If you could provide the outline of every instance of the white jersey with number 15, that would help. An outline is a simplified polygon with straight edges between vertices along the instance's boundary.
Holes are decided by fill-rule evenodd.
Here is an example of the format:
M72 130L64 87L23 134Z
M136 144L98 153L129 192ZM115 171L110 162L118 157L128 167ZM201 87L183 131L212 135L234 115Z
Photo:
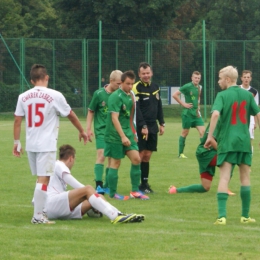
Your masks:
M68 105L64 96L59 92L49 88L45 87L35 86L35 87L19 95L19 96L15 113L15 116L25 116L26 120L26 150L32 152L40 152L57 151L57 142L59 127L59 116L65 117L69 115L71 110L70 106Z

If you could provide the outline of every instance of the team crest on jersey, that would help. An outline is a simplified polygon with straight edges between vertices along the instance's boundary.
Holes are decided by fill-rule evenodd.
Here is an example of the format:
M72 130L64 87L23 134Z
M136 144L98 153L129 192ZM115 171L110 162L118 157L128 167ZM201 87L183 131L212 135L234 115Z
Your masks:
M157 100L159 100L159 94L157 92L156 95Z
M122 106L123 111L124 110L126 110L126 105L124 103Z
M104 100L102 103L103 108L105 105L106 107L106 102Z

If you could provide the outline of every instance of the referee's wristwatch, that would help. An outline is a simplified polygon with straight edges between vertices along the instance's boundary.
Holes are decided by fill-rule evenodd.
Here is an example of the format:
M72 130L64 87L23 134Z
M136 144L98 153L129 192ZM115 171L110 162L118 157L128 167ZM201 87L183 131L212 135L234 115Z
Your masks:
M159 125L165 127L165 123L163 123L161 124Z
M143 129L147 129L147 125L143 125L142 129L143 127Z

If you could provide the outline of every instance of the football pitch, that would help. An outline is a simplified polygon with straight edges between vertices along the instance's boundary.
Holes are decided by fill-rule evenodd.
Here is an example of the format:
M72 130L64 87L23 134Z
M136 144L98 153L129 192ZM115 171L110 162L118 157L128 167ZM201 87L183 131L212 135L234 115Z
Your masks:
M31 203L36 178L31 176L27 159L26 152L19 158L12 157L13 137L13 120L0 120L1 143L0 147L1 161L0 188L1 194L0 209L0 259L38 259L95 259L99 260L122 259L178 259L211 260L216 259L227 260L240 259L260 259L260 209L259 205L260 191L260 166L259 162L260 152L258 145L260 139L259 130L255 132L254 152L251 175L252 198L250 216L256 219L257 223L249 224L240 224L241 205L239 193L240 189L238 171L236 166L229 188L237 195L229 197L227 205L227 226L218 226L212 225L217 216L217 208L216 193L219 176L218 168L210 191L202 194L194 193L186 193L170 195L166 192L171 183L178 187L200 183L197 160L194 153L199 142L198 132L193 128L186 140L185 154L189 159L178 159L178 141L181 130L181 123L171 118L166 118L165 136L159 136L158 152L153 154L150 164L150 175L149 182L156 193L149 196L151 200L143 201L132 199L125 201L117 201L106 197L110 203L123 212L130 213L142 213L147 217L143 223L123 224L112 225L107 217L97 219L85 217L81 220L58 220L55 225L32 225L30 221L32 217L33 209ZM68 120L62 118L60 126L58 145L70 144L77 149L75 165L72 170L72 174L82 183L94 185L95 142L84 145L78 141L78 133ZM127 157L122 162L119 170L118 193L129 195L130 189L130 162ZM24 121L21 139L23 148L25 143ZM85 127L85 119L81 117L81 122Z

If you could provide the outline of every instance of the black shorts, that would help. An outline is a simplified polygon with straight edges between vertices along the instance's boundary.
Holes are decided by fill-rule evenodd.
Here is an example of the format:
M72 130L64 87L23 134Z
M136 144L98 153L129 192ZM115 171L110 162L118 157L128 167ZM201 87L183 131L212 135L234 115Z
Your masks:
M154 134L152 133L148 134L148 138L147 140L143 139L143 136L139 131L138 136L138 144L139 150L140 152L144 150L155 151L157 151L157 146L158 134Z

